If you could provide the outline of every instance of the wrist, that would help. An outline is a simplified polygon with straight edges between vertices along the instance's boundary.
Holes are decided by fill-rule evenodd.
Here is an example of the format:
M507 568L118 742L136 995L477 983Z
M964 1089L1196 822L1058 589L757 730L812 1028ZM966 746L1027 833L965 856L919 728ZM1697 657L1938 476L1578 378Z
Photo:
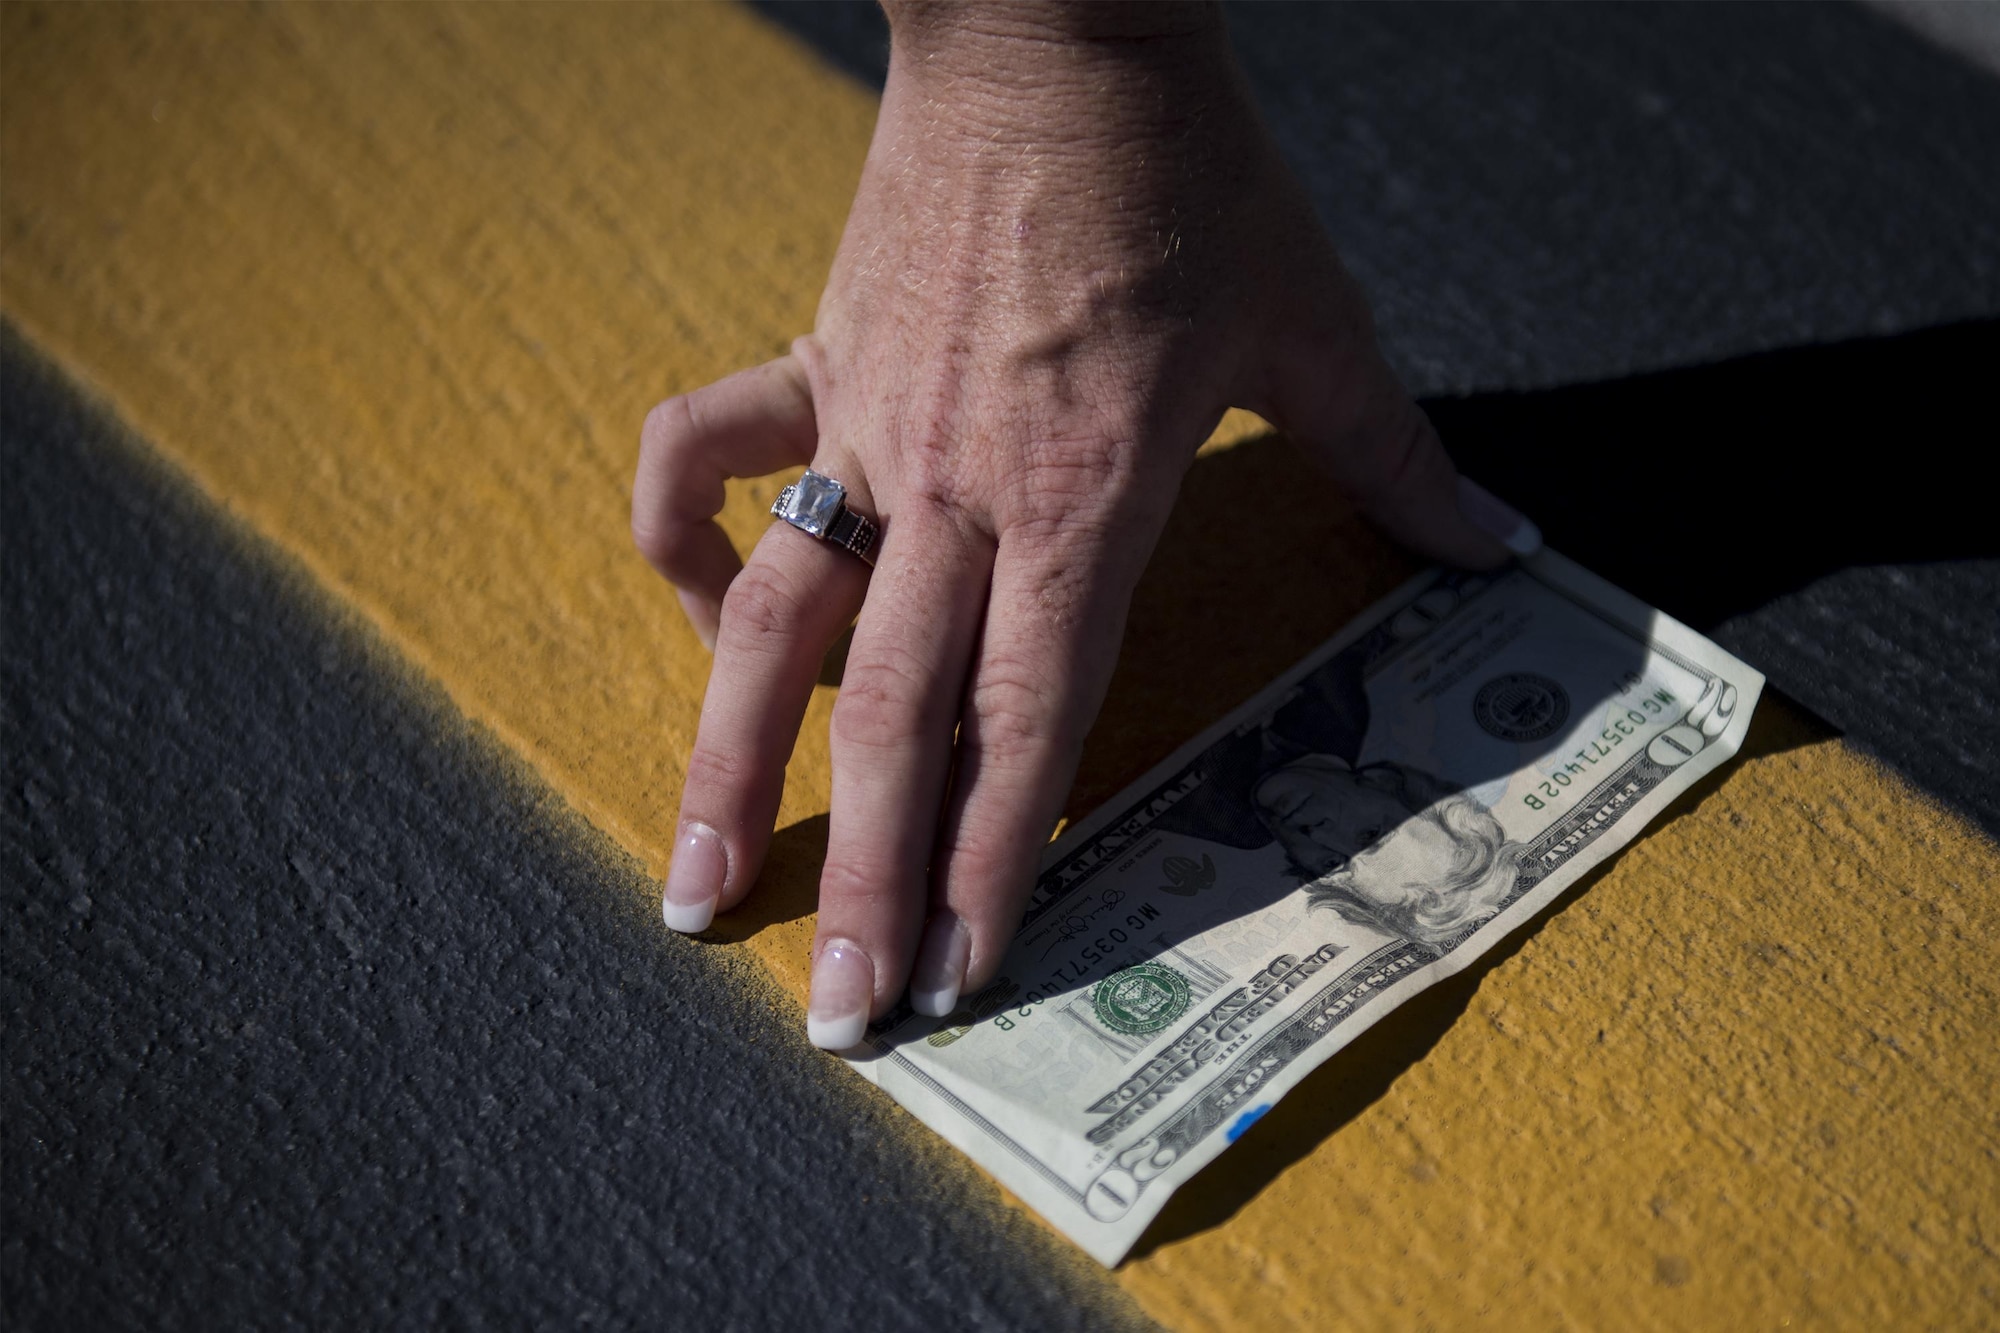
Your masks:
M881 0L895 40L927 54L969 43L1010 42L1094 43L1121 46L1217 36L1222 31L1219 8L1210 0L1140 0L1136 3L1105 0L1095 3L1075 3L1071 0Z
M932 0L883 0L892 31L891 63L884 105L918 103L933 131L962 130L993 142L1113 136L1132 132L1141 121L1157 126L1202 120L1241 95L1219 9L1207 0L1141 4L1065 3L1060 0L980 0L976 3L937 3Z

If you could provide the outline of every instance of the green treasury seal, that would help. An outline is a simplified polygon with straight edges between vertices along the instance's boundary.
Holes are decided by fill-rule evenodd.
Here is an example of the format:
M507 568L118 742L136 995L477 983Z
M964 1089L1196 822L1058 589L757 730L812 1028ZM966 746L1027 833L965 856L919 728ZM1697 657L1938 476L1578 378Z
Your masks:
M1193 999L1188 980L1174 968L1151 962L1130 967L1096 984L1091 993L1096 1016L1107 1027L1127 1035L1144 1036L1159 1032L1187 1012Z

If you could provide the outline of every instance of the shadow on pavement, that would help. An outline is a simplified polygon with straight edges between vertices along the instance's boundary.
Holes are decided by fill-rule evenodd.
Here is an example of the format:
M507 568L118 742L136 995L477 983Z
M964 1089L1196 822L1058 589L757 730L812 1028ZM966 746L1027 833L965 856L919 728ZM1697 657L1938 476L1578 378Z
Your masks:
M2000 556L2000 529L1985 519L1991 499L1965 472L1975 442L1992 432L1991 372L2000 362L2000 321L1978 321L1892 336L1762 353L1715 364L1540 392L1491 394L1429 401L1425 406L1461 468L1536 518L1552 545L1639 597L1703 631L1843 567Z
M284 552L243 528L0 323L0 1023L0 1311L16 1329L579 1327L638 1323L700 1329L1150 1328L1100 1272L938 1153L913 1152L885 1103L828 1070L763 993L665 932L641 871Z
M820 813L775 830L763 868L751 894L739 907L718 916L702 939L720 943L742 943L769 928L806 917L815 911L820 877L828 845L829 817Z
M1479 395L1424 404L1462 469L1532 515L1554 548L1663 611L1706 632L1841 570L1919 562L1970 562L2000 556L2000 529L1988 520L1989 499L1965 468L1980 421L1993 418L1985 384L2000 359L2000 323L1987 320L1897 336L1764 353L1710 365L1539 392ZM1199 457L1133 602L1118 667L1070 797L1069 815L1083 815L1291 665L1421 566L1366 527L1296 451L1272 436ZM1873 739L1930 794L1976 815L1976 772L1912 772L1895 745L1964 724L1920 709ZM1921 655L1924 626L1899 624L1879 631ZM1976 676L1984 668L1978 647L1950 669ZM1782 689L1793 686L1782 665L1752 658ZM1868 731L1866 715L1832 721ZM1838 669L1843 643L1823 640Z
M1157 1249L1224 1223L1290 1167L1371 1107L1403 1073L1424 1058L1463 1016L1487 974L1513 957L1618 864L1616 856L1579 880L1522 928L1506 938L1466 970L1437 983L1397 1007L1293 1089L1231 1147L1219 1169L1204 1170L1180 1188L1131 1251L1127 1262L1142 1260ZM1676 799L1641 836L1649 836L1696 808L1721 786L1742 762L1832 738L1832 729L1782 694L1767 689L1739 756Z

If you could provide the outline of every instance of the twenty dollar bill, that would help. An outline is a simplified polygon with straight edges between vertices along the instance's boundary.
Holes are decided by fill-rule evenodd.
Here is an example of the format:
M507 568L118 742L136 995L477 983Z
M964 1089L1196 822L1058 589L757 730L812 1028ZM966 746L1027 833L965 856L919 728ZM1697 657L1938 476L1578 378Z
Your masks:
M897 1010L850 1056L858 1068L1107 1266L1119 1261L1172 1194L1309 1073L1410 996L1468 965L1635 835L1664 807L1739 748L1764 678L1697 634L1549 551L1500 573L1421 575L1055 842L1045 859L1021 929L997 979L941 1021Z

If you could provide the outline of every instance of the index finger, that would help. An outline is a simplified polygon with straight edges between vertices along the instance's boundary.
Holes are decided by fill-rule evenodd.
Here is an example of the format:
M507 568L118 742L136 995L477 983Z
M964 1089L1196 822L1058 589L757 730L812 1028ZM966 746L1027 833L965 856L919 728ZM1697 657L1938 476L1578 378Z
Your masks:
M658 404L644 424L633 494L632 531L638 549L682 594L683 605L705 645L713 649L722 598L742 566L734 547L713 517L724 507L726 478L758 476L810 462L817 442L816 418L807 379L796 357L787 355Z

